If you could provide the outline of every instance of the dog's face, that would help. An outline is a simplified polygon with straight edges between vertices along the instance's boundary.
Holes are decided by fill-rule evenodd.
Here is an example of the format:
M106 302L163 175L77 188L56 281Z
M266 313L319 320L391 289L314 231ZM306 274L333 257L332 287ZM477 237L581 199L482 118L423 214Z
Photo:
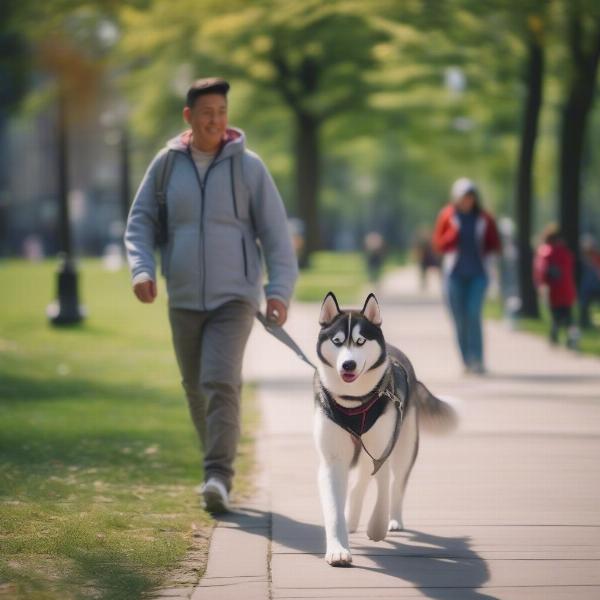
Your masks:
M379 375L378 371L386 361L386 348L381 326L381 317L378 303L374 295L369 295L361 311L341 311L333 293L329 292L323 302L319 321L321 326L318 340L317 351L330 384L337 378L336 390L349 395L358 395L356 385L362 379L370 379L369 374Z

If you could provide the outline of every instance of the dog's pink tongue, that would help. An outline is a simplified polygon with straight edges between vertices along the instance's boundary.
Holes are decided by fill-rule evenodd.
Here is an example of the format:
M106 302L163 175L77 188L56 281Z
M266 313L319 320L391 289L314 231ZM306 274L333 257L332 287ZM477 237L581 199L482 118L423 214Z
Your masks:
M342 375L342 379L346 382L351 382L355 380L356 379L356 375L353 373L343 373Z

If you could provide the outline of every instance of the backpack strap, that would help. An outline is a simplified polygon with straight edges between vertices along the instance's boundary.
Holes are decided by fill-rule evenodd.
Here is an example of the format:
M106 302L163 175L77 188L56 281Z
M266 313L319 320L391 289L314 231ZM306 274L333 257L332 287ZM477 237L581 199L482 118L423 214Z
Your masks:
M256 235L256 225L252 209L252 205L250 191L245 181L243 167L243 160L244 152L234 154L231 158L231 166L232 188L234 196L234 205L237 217L237 213L238 199L248 196L248 206L250 222Z
M159 158L160 162L157 170L156 179L156 190L155 194L158 207L158 229L156 235L156 242L158 246L166 245L168 238L168 225L167 190L168 184L173 167L175 152L169 149Z

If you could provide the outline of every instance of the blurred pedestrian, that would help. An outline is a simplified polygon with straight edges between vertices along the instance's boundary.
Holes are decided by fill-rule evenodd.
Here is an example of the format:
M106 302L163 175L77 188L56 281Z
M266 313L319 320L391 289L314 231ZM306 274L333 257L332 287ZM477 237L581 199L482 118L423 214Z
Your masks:
M436 251L443 254L442 267L444 278L444 292L454 322L457 340L466 372L481 374L485 372L483 347L482 312L486 289L489 281L488 270L489 256L500 251L501 245L496 223L492 216L482 208L479 191L473 181L462 177L452 184L450 202L439 212L433 236L433 246Z
M372 284L376 285L380 279L386 253L385 242L383 237L379 232L373 231L365 235L364 242L364 250L369 280Z
M286 321L288 305L297 275L297 265L283 203L267 168L259 157L247 149L244 132L228 126L228 82L219 78L197 80L188 91L183 116L190 129L170 140L152 161L137 192L128 219L125 240L135 296L143 303L153 302L157 295L154 250L158 242L162 257L162 271L166 279L173 344L192 419L204 450L204 483L199 489L210 512L227 511L234 472L233 466L240 433L240 401L242 357L262 295L263 279L260 246L266 259L268 281L265 287L268 318L280 325Z
M439 255L434 251L431 236L431 232L426 228L421 228L418 232L415 239L413 247L414 255L419 269L420 279L420 290L424 292L427 288L427 275L429 270L434 269L438 269L440 265Z
M595 238L589 234L582 236L581 245L581 278L579 290L580 322L581 329L588 329L593 327L590 312L591 305L595 302L600 303L600 251L597 246Z
M505 216L498 219L498 228L501 241L502 251L499 273L500 279L500 291L502 299L504 318L509 327L516 328L516 324L517 316L522 306L522 302L520 297L518 276L519 270L519 253L517 244L515 238L515 225L511 218Z
M574 272L575 262L573 254L563 241L558 227L554 224L549 224L543 231L541 243L537 249L534 259L534 280L537 287L546 287L548 292L547 297L551 314L551 325L549 334L550 342L554 344L558 343L561 330L565 329L567 333L566 339L567 346L574 348L577 346L579 334L578 330L573 324L572 308L576 300L576 288Z

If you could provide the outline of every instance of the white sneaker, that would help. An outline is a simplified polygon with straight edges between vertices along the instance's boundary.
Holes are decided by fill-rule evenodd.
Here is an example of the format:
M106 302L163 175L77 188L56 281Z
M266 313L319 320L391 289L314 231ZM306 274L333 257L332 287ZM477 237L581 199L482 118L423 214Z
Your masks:
M230 510L228 493L226 488L222 481L214 477L212 477L200 487L200 492L203 497L206 511L215 514L227 512Z

